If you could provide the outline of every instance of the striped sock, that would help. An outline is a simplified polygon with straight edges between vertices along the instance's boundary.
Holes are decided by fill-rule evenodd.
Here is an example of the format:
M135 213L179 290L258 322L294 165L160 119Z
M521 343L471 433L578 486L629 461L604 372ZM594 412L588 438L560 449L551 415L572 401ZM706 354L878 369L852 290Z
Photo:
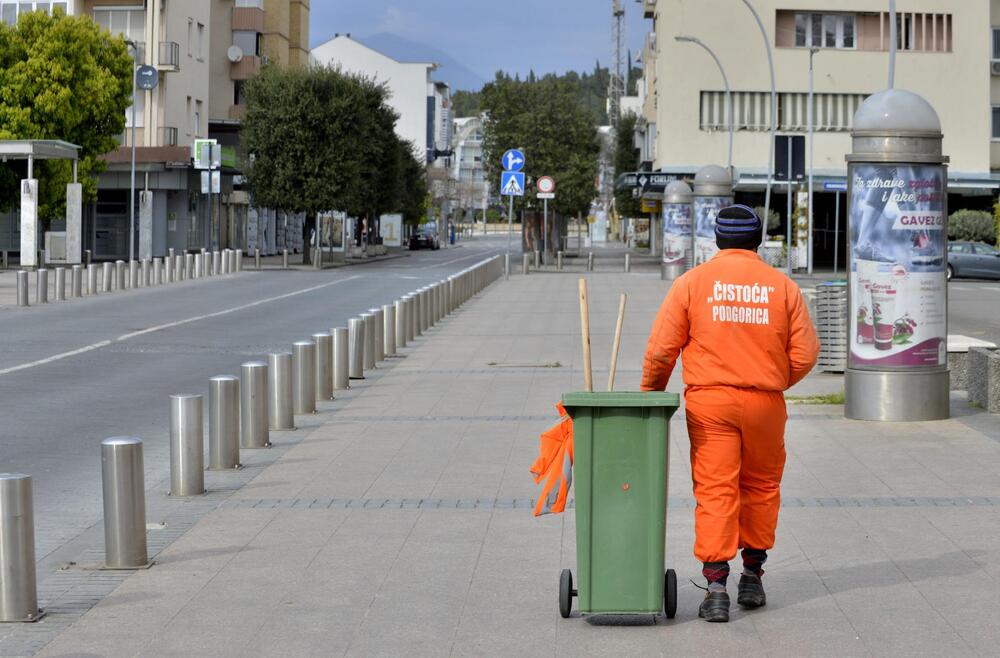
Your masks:
M759 578L765 573L762 567L767 558L767 554L766 550L749 548L742 549L743 570L743 574L748 575L753 575Z
M708 592L726 591L727 580L730 572L730 568L728 562L705 562L703 565L703 575L706 579L708 583Z

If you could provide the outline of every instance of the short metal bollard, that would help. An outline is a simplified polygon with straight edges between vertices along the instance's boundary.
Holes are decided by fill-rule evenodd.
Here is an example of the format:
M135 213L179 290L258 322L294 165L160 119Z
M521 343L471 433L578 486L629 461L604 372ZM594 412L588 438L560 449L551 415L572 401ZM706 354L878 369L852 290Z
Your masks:
M105 293L109 293L113 291L114 277L114 264L110 262L103 262L102 274L101 291Z
M32 478L28 474L4 473L0 475L0 572L3 576L0 580L0 622L35 622L42 616L37 604L36 569L34 535Z
M66 297L66 271L64 267L55 267L55 294L54 296L56 301L65 301Z
M87 266L88 290L88 295L97 295L99 291L98 283L99 275L97 264L92 263Z
M178 282L185 280L185 254L179 254L175 256L175 281Z
M370 313L363 313L359 315L364 324L364 331L362 347L363 361L364 370L366 371L374 369L376 364L375 353L375 324L374 316Z
M408 342L413 342L416 337L420 335L419 323L419 295L415 292L409 295L407 315L409 319L407 334L407 338Z
M385 314L381 308L373 308L368 311L373 317L374 329L374 339L373 346L375 363L383 361L385 357L384 348L384 326Z
M163 259L163 271L162 284L168 284L174 281L174 259L175 258L168 256Z
M349 389L349 335L347 327L337 327L330 330L333 338L333 386L334 390L345 390Z
M41 268L36 271L36 304L43 304L48 303L48 269Z
M235 272L243 272L243 260L244 254L242 249L240 249L235 251Z
M209 384L209 440L210 470L226 470L240 468L239 454L240 382L237 377L228 375L211 377Z
M101 446L102 478L105 544L105 566L111 569L130 569L147 567L149 563L147 551L143 454L143 442L137 437L113 437L103 440Z
M175 255L175 249L173 248L168 248L168 258L173 259Z
M92 250L88 249L84 251L84 264L88 266L91 264L92 258Z
M287 270L288 268L288 248L282 250L282 269Z
M185 279L188 280L195 278L194 269L194 263L195 261L194 254L188 253L184 255L185 265Z
M349 332L349 379L364 379L364 357L365 325L364 318L349 318L348 328Z
M594 269L594 256L593 252L589 252L588 255L587 266L587 270L589 271L593 271Z
M503 268L505 279L509 279L511 269L510 254L504 254Z
M558 251L556 255L557 255L557 270L559 271L563 270L563 259L564 255L563 251Z
M128 285L126 273L126 263L122 259L115 262L115 268L116 284L117 290L122 291L126 290Z
M425 332L429 330L433 326L432 315L432 310L433 302L431 288L426 287L422 289L421 296L421 314L422 330Z
M211 273L214 277L223 274L222 269L222 255L220 251L216 250L217 251L212 252L212 269Z
M132 259L129 263L129 288L134 290L140 288L140 280L139 276L140 272L139 266L139 262Z
M170 461L170 495L184 497L205 494L204 469L203 396L194 394L170 395L170 432L169 439Z
M83 286L83 267L79 264L72 265L71 276L71 297L78 298L82 296Z
M148 287L152 284L151 264L150 259L142 259L140 265L141 270L140 277L140 287Z
M257 271L261 270L261 256L259 248L255 248L254 252L255 268Z
M270 431L286 431L295 429L293 409L292 364L292 354L288 352L268 354L268 422Z
M533 264L535 270L539 269L540 265L540 251L536 250L533 253Z
M158 286L163 284L163 261L159 258L154 258L152 266L153 274L153 278L152 285Z
M241 448L254 449L270 447L269 434L268 405L268 364L257 361L253 361L241 364L240 444Z
M315 360L316 345L311 341L298 341L293 344L292 360L293 378L293 400L294 414L299 415L311 414L316 412Z
M222 274L230 274L232 271L231 266L232 262L231 257L231 250L227 249L221 250L222 268Z
M522 275L527 275L529 272L529 254L524 253L522 259Z
M315 346L315 363L314 367L315 375L315 398L317 402L333 399L333 336L329 333L317 333L312 336Z
M630 272L631 268L631 254L627 253L625 255L624 270L626 273Z
M407 346L407 327L408 321L406 299L402 298L394 302L395 338L395 343L397 348L402 348Z
M195 253L194 256L194 278L201 278L205 276L204 269L204 265L205 261L203 253Z
M383 358L396 355L396 331L395 308L393 304L387 304L382 306L383 320L383 347L384 349Z

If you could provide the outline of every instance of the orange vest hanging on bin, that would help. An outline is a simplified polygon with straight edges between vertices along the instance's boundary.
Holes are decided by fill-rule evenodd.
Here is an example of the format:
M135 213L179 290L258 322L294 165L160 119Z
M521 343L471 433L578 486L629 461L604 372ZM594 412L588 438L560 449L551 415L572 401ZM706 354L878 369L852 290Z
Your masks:
M572 482L573 448L573 433L572 422L561 402L557 403L556 408L561 418L560 422L540 435L540 455L530 470L537 484L545 483L535 506L534 515L564 512Z

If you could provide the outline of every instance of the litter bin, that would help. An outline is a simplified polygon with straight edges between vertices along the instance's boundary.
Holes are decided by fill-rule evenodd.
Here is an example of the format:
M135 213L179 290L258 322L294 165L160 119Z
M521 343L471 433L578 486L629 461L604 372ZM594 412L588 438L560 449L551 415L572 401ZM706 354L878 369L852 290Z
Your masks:
M673 618L676 610L676 576L673 570L664 571L667 478L669 459L669 420L679 406L678 394L659 392L581 392L563 395L562 402L573 421L575 511L576 519L578 584L574 591L571 571L565 568L560 575L560 613L565 618L570 615L573 595L577 597L579 610L584 614L656 614L663 610L668 618Z

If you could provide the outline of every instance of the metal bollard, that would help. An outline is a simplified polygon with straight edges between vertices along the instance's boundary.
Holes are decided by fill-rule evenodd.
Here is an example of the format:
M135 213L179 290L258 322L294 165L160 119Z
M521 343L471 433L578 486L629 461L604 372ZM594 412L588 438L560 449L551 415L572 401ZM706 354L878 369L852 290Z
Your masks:
M261 269L260 249L256 247L254 251L255 269L260 271Z
M525 252L522 259L522 274L527 275L529 271L529 255Z
M117 290L122 291L127 290L126 263L122 259L115 262L115 273Z
M153 277L152 285L157 286L161 285L163 282L163 261L159 258L154 258L152 263Z
M48 303L48 269L41 268L36 271L36 304L43 304Z
M195 259L195 255L188 253L184 255L185 263L185 279L188 280L195 278L195 271L194 267Z
M17 305L21 307L25 307L29 306L29 289L28 272L25 270L19 270L16 275L17 285Z
M589 271L593 271L594 269L594 256L593 252L589 252L588 254L587 269Z
M205 276L204 271L204 256L200 253L195 253L194 256L194 278L201 278Z
M292 399L292 354L287 352L269 354L268 361L268 423L271 431L295 430Z
M240 249L235 251L235 272L243 272L243 260L244 254L242 249Z
M66 271L64 267L57 267L55 270L55 297L56 301L65 301L66 297Z
M362 350L364 370L366 371L374 369L376 364L375 353L375 321L374 316L370 313L362 313L360 316L364 323L364 329L363 346Z
M337 327L330 330L333 337L333 384L334 390L345 390L349 389L349 340L348 328L344 327Z
M174 259L171 255L164 258L163 281L161 281L165 284L174 282Z
M212 252L212 268L211 273L214 277L223 274L222 269L222 255L220 251L216 250L217 251Z
M269 434L268 407L268 364L257 361L253 361L241 364L240 444L242 448L254 449L270 447Z
M409 320L409 325L407 335L408 342L413 342L417 336L420 336L419 307L419 295L415 292L409 295L409 308L407 312Z
M437 309L438 321L443 320L449 313L447 306L448 300L447 293L448 295L448 284L446 281L442 281L437 284L438 292L438 302Z
M315 373L315 397L316 401L333 399L333 374L332 370L333 350L333 336L329 333L317 333L312 336L315 346L315 363L314 367Z
M558 251L557 254L557 270L561 271L562 269L563 271L563 251Z
M383 318L384 322L383 329L383 343L384 351L383 358L396 355L396 340L395 336L396 332L395 306L392 304L387 304L382 307Z
M175 256L175 281L178 282L185 280L185 254L179 254Z
M373 308L368 311L373 317L374 329L373 355L376 363L384 361L385 357L384 346L384 324L385 316L382 308Z
M88 250L84 250L84 264L88 266L91 264L92 256L92 250L86 249Z
M503 270L505 279L509 279L510 273L510 254L504 254L504 259Z
M143 442L137 437L113 437L103 440L101 446L102 478L105 544L105 566L112 569L142 568L149 564L147 552L143 452Z
M540 265L540 253L537 249L533 253L534 259L533 257L534 269L539 269Z
M231 272L230 266L231 262L229 249L225 249L221 251L220 256L222 263L221 267L222 269L222 274L230 274Z
M34 536L32 479L29 475L3 472L0 476L0 572L3 576L0 580L0 622L34 622L41 617L37 602L36 571Z
M433 326L432 317L432 297L431 290L428 286L422 289L421 310L422 331L427 332Z
M288 268L288 252L287 248L282 250L282 269L287 270Z
M228 375L211 377L209 384L209 440L210 470L224 470L240 468L239 455L240 391L240 382L237 377Z
M168 258L173 259L175 255L175 249L173 248L168 248Z
M96 264L92 263L87 266L88 288L88 295L98 295L98 269Z
M406 313L407 308L405 298L394 301L395 339L395 344L397 348L401 348L406 347L407 343L406 334L406 329L408 320Z
M624 272L629 273L631 269L631 254L627 253L625 255Z
M141 270L140 277L140 287L148 287L152 284L151 275L151 263L149 259L142 259L140 266Z
M114 272L114 264L110 262L103 262L102 275L101 292L108 293L113 292Z
M82 265L76 264L72 266L71 275L71 297L78 298L82 296L83 286L82 287L83 279L83 269Z
M364 318L351 318L348 323L349 337L349 379L364 379L364 357L365 325Z
M293 344L292 366L293 370L293 400L294 414L299 415L316 413L315 359L316 345L311 341L298 341Z
M205 493L204 474L203 396L192 394L170 395L170 433L169 437L170 463L170 496L195 496Z
M132 260L129 263L129 287L133 290L138 289L140 286L139 272L140 273L138 261Z

